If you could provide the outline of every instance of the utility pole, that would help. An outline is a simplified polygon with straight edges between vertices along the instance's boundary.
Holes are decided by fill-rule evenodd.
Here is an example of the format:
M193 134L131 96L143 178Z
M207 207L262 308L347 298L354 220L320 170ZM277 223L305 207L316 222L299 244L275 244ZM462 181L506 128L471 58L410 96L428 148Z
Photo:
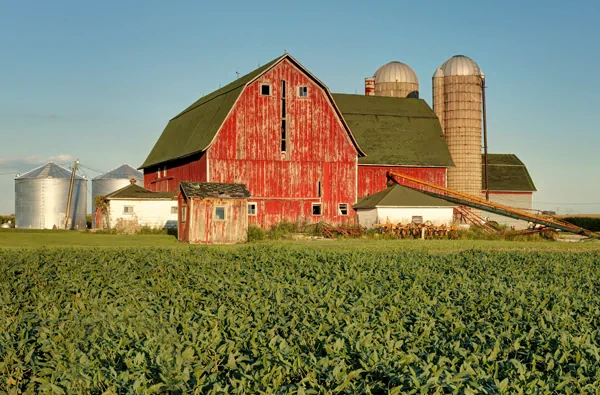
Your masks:
M487 120L486 107L485 84L485 77L481 77L482 99L483 123L484 145L484 175L485 197L487 201L489 201L488 166L488 155L487 132Z
M70 211L71 207L72 196L74 184L74 181L77 168L79 161L75 160L72 171L69 188L66 211L65 220L65 229L68 229Z

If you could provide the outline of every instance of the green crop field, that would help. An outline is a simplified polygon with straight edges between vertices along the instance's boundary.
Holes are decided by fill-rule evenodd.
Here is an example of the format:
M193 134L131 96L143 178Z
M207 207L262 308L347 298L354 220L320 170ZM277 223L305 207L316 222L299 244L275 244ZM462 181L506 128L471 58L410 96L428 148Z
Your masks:
M0 392L109 393L425 393L596 393L600 388L600 251L492 251L474 250L443 252L308 248L291 244L249 246L233 248L172 248L0 249Z

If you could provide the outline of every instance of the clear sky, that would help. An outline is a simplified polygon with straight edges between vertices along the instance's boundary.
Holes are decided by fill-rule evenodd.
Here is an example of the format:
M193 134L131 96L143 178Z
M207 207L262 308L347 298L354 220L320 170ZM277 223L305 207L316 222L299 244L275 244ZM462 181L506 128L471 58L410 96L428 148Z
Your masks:
M89 169L105 171L127 162L137 168L142 163L170 118L201 96L236 78L236 72L246 73L288 51L334 92L364 93L364 79L383 64L396 59L410 65L419 76L421 96L431 104L431 77L437 66L455 53L472 57L486 73L490 152L515 153L525 162L539 191L534 196L535 207L567 213L600 213L600 140L598 122L600 99L600 28L597 22L600 6L597 1L453 1L406 2L402 1L339 2L329 1L171 1L0 1L0 214L14 212L14 173L32 169L51 157L59 164L78 157L89 179L99 174Z

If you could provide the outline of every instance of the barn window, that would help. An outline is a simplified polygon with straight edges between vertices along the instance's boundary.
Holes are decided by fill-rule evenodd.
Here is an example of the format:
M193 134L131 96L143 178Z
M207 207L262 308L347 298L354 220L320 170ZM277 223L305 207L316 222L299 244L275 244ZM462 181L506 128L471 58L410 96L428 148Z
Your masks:
M318 197L322 197L322 194L321 181L318 181L317 184L317 195Z
M323 215L322 214L322 207L321 203L313 203L312 206L312 215L317 216Z
M286 120L282 120L281 133L281 152L286 152L287 147L286 142Z
M187 212L187 207L186 205L182 205L181 212L181 222L186 222Z
M271 94L271 86L268 84L262 84L261 87L261 95L266 96L270 96Z
M133 206L124 206L123 209L123 214L128 215L132 215L134 213L134 209Z
M177 206L172 206L171 209L171 214L177 214L178 208Z
M157 171L157 178L160 179L161 177L161 168L159 167Z
M340 203L339 205L338 203L338 215L344 216L348 215L348 204L344 203Z
M166 177L167 175L167 168L166 164L163 168L163 177Z
M300 93L298 93L300 97L307 97L308 95L308 87L306 86L300 86L298 92Z
M257 204L253 202L249 203L248 204L248 215L252 216L256 216L257 214Z
M219 221L225 220L225 207L220 206L216 206L218 207L215 207L215 220L221 220Z
M422 224L423 222L423 217L421 216L412 216L412 222L416 224Z

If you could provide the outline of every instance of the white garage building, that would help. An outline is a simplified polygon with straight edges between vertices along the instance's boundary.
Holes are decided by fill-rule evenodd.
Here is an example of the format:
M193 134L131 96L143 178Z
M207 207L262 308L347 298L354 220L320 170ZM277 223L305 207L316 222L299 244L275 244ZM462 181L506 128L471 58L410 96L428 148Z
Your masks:
M454 210L455 204L436 198L430 196L421 192L396 184L375 194L366 197L360 200L357 204L353 206L357 213L359 224L369 229L373 224L390 222L396 224L400 223L405 224L413 222L418 223L429 221L436 225L452 225L454 218Z

